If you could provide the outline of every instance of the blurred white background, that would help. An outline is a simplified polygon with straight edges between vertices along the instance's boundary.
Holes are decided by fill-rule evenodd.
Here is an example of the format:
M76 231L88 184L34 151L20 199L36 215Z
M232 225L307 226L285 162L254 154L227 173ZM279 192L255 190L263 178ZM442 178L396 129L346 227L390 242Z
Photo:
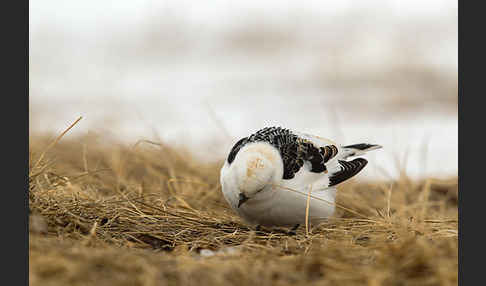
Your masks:
M458 150L457 121L457 1L254 1L86 1L30 0L30 65L29 69L30 111L30 132L61 131L82 114L83 120L72 131L73 135L91 132L99 132L133 143L140 139L161 140L175 144L194 145L193 151L205 159L222 159L237 140L265 126L277 125L323 136L344 144L365 142L382 144L384 149L369 154L370 163L359 178L396 177L398 173L394 159L398 158L409 175L416 177L457 175Z

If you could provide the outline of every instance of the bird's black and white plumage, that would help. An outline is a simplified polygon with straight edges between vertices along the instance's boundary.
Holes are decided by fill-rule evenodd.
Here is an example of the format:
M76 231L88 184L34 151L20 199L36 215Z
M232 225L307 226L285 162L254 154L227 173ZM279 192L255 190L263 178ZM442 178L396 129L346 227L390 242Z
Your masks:
M224 196L233 209L244 219L251 224L266 226L292 226L304 223L307 195L311 188L311 195L309 216L311 221L318 221L332 215L334 211L334 203L336 191L335 186L344 181L354 176L366 166L367 160L363 158L348 159L353 156L361 155L368 151L382 147L378 145L361 143L352 145L341 146L325 138L277 127L266 127L247 137L241 139L232 147L221 171L221 183Z

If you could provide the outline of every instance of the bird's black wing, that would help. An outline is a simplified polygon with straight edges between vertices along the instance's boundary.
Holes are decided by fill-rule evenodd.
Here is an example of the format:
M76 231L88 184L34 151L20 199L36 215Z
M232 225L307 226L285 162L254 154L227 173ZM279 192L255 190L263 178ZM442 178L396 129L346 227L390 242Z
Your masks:
M329 180L329 186L333 186L338 184L352 177L358 173L366 166L368 162L366 159L362 158L357 158L351 161L338 160L338 164L340 165L341 169L341 170L337 172L330 175Z

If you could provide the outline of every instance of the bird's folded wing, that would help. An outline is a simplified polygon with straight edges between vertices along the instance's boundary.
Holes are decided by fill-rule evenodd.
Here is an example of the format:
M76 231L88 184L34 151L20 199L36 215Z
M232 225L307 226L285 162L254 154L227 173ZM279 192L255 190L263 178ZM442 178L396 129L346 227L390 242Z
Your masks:
M365 158L358 158L351 161L338 160L338 164L340 165L340 170L336 172L329 175L329 186L333 186L338 184L352 177L361 171L365 167L368 162Z

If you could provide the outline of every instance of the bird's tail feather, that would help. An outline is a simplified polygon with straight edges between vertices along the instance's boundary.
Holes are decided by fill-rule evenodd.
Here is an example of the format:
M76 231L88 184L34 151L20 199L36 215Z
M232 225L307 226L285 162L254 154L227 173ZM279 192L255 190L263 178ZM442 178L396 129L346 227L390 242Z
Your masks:
M381 145L364 143L358 143L360 144L355 144L351 145L343 146L342 147L344 151L344 155L343 158L346 158L352 156L357 156L362 155L369 151L379 149L383 147Z

